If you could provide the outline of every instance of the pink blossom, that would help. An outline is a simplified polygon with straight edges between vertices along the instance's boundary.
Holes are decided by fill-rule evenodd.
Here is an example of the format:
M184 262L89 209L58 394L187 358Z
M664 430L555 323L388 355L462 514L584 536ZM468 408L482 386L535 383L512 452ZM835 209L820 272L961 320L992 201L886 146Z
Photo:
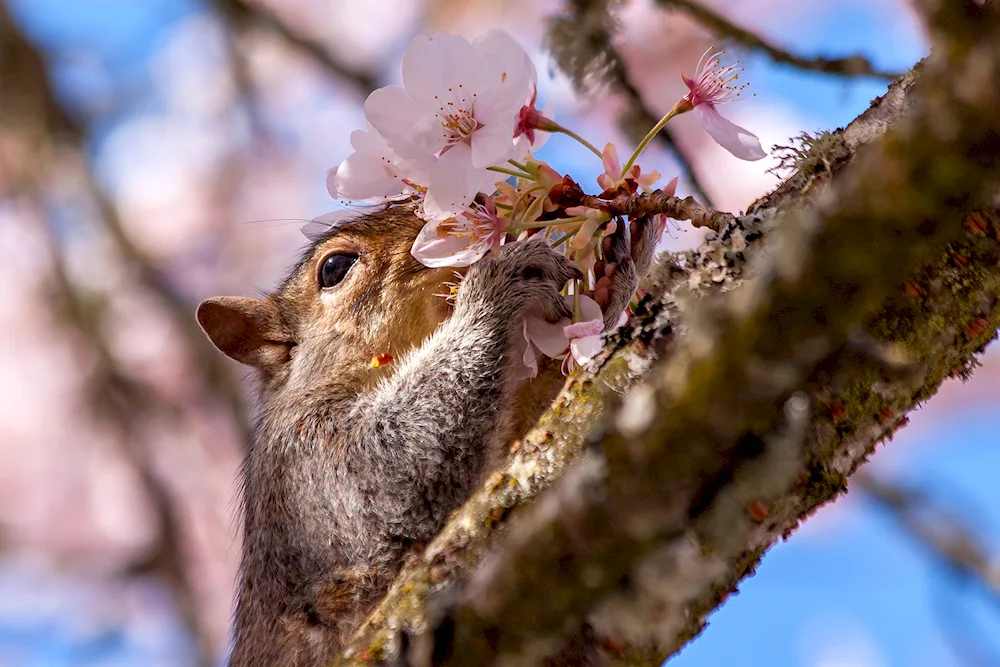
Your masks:
M463 211L479 192L492 193L496 176L486 168L503 164L514 155L514 123L535 79L535 70L526 52L506 33L494 29L471 44L462 37L441 33L432 37L418 36L411 41L404 54L402 64L403 87L389 86L374 91L365 102L366 116L396 154L403 158L432 159L423 211L431 219L445 219Z
M709 48L699 61L694 80L682 74L682 79L690 90L674 108L679 112L692 110L704 128L717 143L738 158L750 161L761 159L767 155L761 146L758 137L721 116L716 109L716 105L737 100L746 85L737 87L729 84L738 79L742 69L734 66L722 67L719 55Z
M468 266L481 259L487 252L499 250L511 221L498 215L492 198L486 197L484 205L476 204L455 217L442 220L431 220L424 225L411 247L411 255L426 266L436 268L445 266L462 267Z
M570 295L564 297L568 305L572 306L577 298L581 322L572 322L567 317L551 324L539 315L529 313L524 319L523 338L519 343L517 352L521 353L524 366L523 377L536 377L538 368L536 359L540 353L555 359L564 358L563 371L568 372L577 366L586 363L602 350L603 315L600 306L591 298L585 295L574 296ZM625 321L623 312L619 326Z
M389 147L386 141L369 123L367 129L352 131L351 142L354 152L337 167L330 169L327 175L327 187L331 196L375 203L379 203L410 194L417 190L415 183L425 182L429 175L430 160L426 159L404 159Z
M564 373L569 373L577 367L584 365L599 354L603 348L602 336L604 329L604 318L600 307L594 300L582 294L579 298L579 307L582 320L565 326L564 333L569 341L569 353L565 358L563 366ZM620 317L617 326L621 326L627 318L623 312Z

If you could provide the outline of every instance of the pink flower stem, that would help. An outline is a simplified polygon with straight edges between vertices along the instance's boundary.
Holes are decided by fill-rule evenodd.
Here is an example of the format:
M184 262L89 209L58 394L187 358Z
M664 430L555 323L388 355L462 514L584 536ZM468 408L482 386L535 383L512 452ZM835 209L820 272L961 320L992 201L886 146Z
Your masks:
M622 169L621 174L627 174L639 156L652 140L663 128L671 119L690 109L690 104L687 108L683 108L679 102L651 129L639 144Z

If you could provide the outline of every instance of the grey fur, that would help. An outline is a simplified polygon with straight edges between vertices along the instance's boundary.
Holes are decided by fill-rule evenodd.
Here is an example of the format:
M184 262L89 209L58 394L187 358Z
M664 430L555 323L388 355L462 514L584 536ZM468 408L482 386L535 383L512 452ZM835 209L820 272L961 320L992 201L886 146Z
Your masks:
M558 289L580 272L538 238L503 246L497 256L488 256L470 268L459 290L453 315L416 349L398 362L395 373L373 390L358 395L336 390L338 378L329 378L324 386L287 396L273 389L266 391L255 434L243 471L244 542L232 667L293 667L322 664L333 658L392 581L412 545L429 541L480 480L487 463L504 444L514 387L509 349L520 332L523 313L527 308L538 309L551 319L570 315ZM318 367L311 365L303 373L314 373Z

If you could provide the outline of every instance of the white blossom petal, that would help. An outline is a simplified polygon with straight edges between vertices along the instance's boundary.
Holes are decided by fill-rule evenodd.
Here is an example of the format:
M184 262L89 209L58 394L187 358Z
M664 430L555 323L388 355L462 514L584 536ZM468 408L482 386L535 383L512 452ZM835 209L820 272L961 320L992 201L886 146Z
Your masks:
M522 361L522 365L513 369L514 381L520 381L536 377L538 372L538 365L537 360L539 352L530 341L526 325L526 323L522 323L522 335L517 337L513 343L512 356L516 358L520 357Z
M513 156L515 146L513 140L513 123L506 125L498 124L484 126L473 134L472 139L471 163L473 168L484 169L488 167L502 165Z
M299 229L305 237L311 241L314 241L326 234L346 221L358 218L381 207L372 207L372 211L360 211L348 209L335 211L321 215L307 223Z
M570 340L570 350L576 362L580 365L585 364L598 355L604 347L600 335L592 335Z
M327 190L331 197L338 198L339 196L336 184L336 178L338 167L335 166L327 170L326 183Z
M367 130L357 130L351 134L351 142L356 151L328 174L328 189L333 196L376 202L401 195L408 187L403 182L404 175L398 163L400 159L389 147L385 141L372 127Z
M373 91L365 101L364 107L367 120L386 141L391 148L402 157L417 157L431 154L441 149L444 144L443 139L434 144L425 133L418 135L414 133L414 128L428 117L433 115L427 108L420 104L405 90L397 86L387 86Z
M404 88L416 101L430 110L437 110L451 100L447 93L451 88L453 95L460 84L464 90L478 82L477 54L469 43L463 37L446 33L437 33L431 37L417 34L409 43L402 58L402 80Z
M483 257L489 249L489 243L482 239L478 239L468 234L460 236L448 232L447 227L441 227L450 221L432 220L424 225L411 247L411 254L424 265L431 268L450 267L463 267L471 265Z
M568 318L564 318L554 323L550 323L538 314L526 314L524 319L526 332L529 340L540 352L550 357L555 357L566 351L569 345L569 340L565 334L564 327L572 322ZM568 297L571 301L573 297Z
M472 45L482 62L487 89L480 93L477 102L483 104L489 112L494 112L501 116L508 115L512 118L521 107L537 77L533 63L523 48L507 33L501 30L494 29L474 41Z
M758 137L721 116L711 104L699 104L694 107L694 113L706 131L717 143L739 159L754 161L764 158L767 154L761 146Z
M466 210L476 195L485 188L492 194L494 178L491 171L474 169L471 164L471 148L464 144L458 144L443 154L433 165L424 202L423 212L426 219L442 219L455 216Z

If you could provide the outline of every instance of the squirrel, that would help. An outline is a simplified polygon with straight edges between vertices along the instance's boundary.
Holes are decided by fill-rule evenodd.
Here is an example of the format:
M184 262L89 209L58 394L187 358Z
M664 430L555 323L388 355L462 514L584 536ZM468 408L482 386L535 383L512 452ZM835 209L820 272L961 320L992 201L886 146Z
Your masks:
M423 224L411 206L397 206L339 223L314 241L278 288L262 298L214 297L199 304L196 317L209 338L224 354L257 370L260 399L251 441L242 469L243 544L230 666L303 667L333 660L388 588L412 547L429 542L497 462L512 436L521 434L550 402L564 379L555 371L518 389L511 346L529 309L553 321L571 314L560 291L570 279L582 277L579 269L537 237L509 243L467 268L452 304L438 296L454 270L425 268L410 255L410 248ZM611 328L635 291L637 274L648 269L655 244L655 224L646 223L632 239L626 224L604 242L604 261L598 265L595 296L606 308L606 325ZM375 365L375 357L395 361Z

